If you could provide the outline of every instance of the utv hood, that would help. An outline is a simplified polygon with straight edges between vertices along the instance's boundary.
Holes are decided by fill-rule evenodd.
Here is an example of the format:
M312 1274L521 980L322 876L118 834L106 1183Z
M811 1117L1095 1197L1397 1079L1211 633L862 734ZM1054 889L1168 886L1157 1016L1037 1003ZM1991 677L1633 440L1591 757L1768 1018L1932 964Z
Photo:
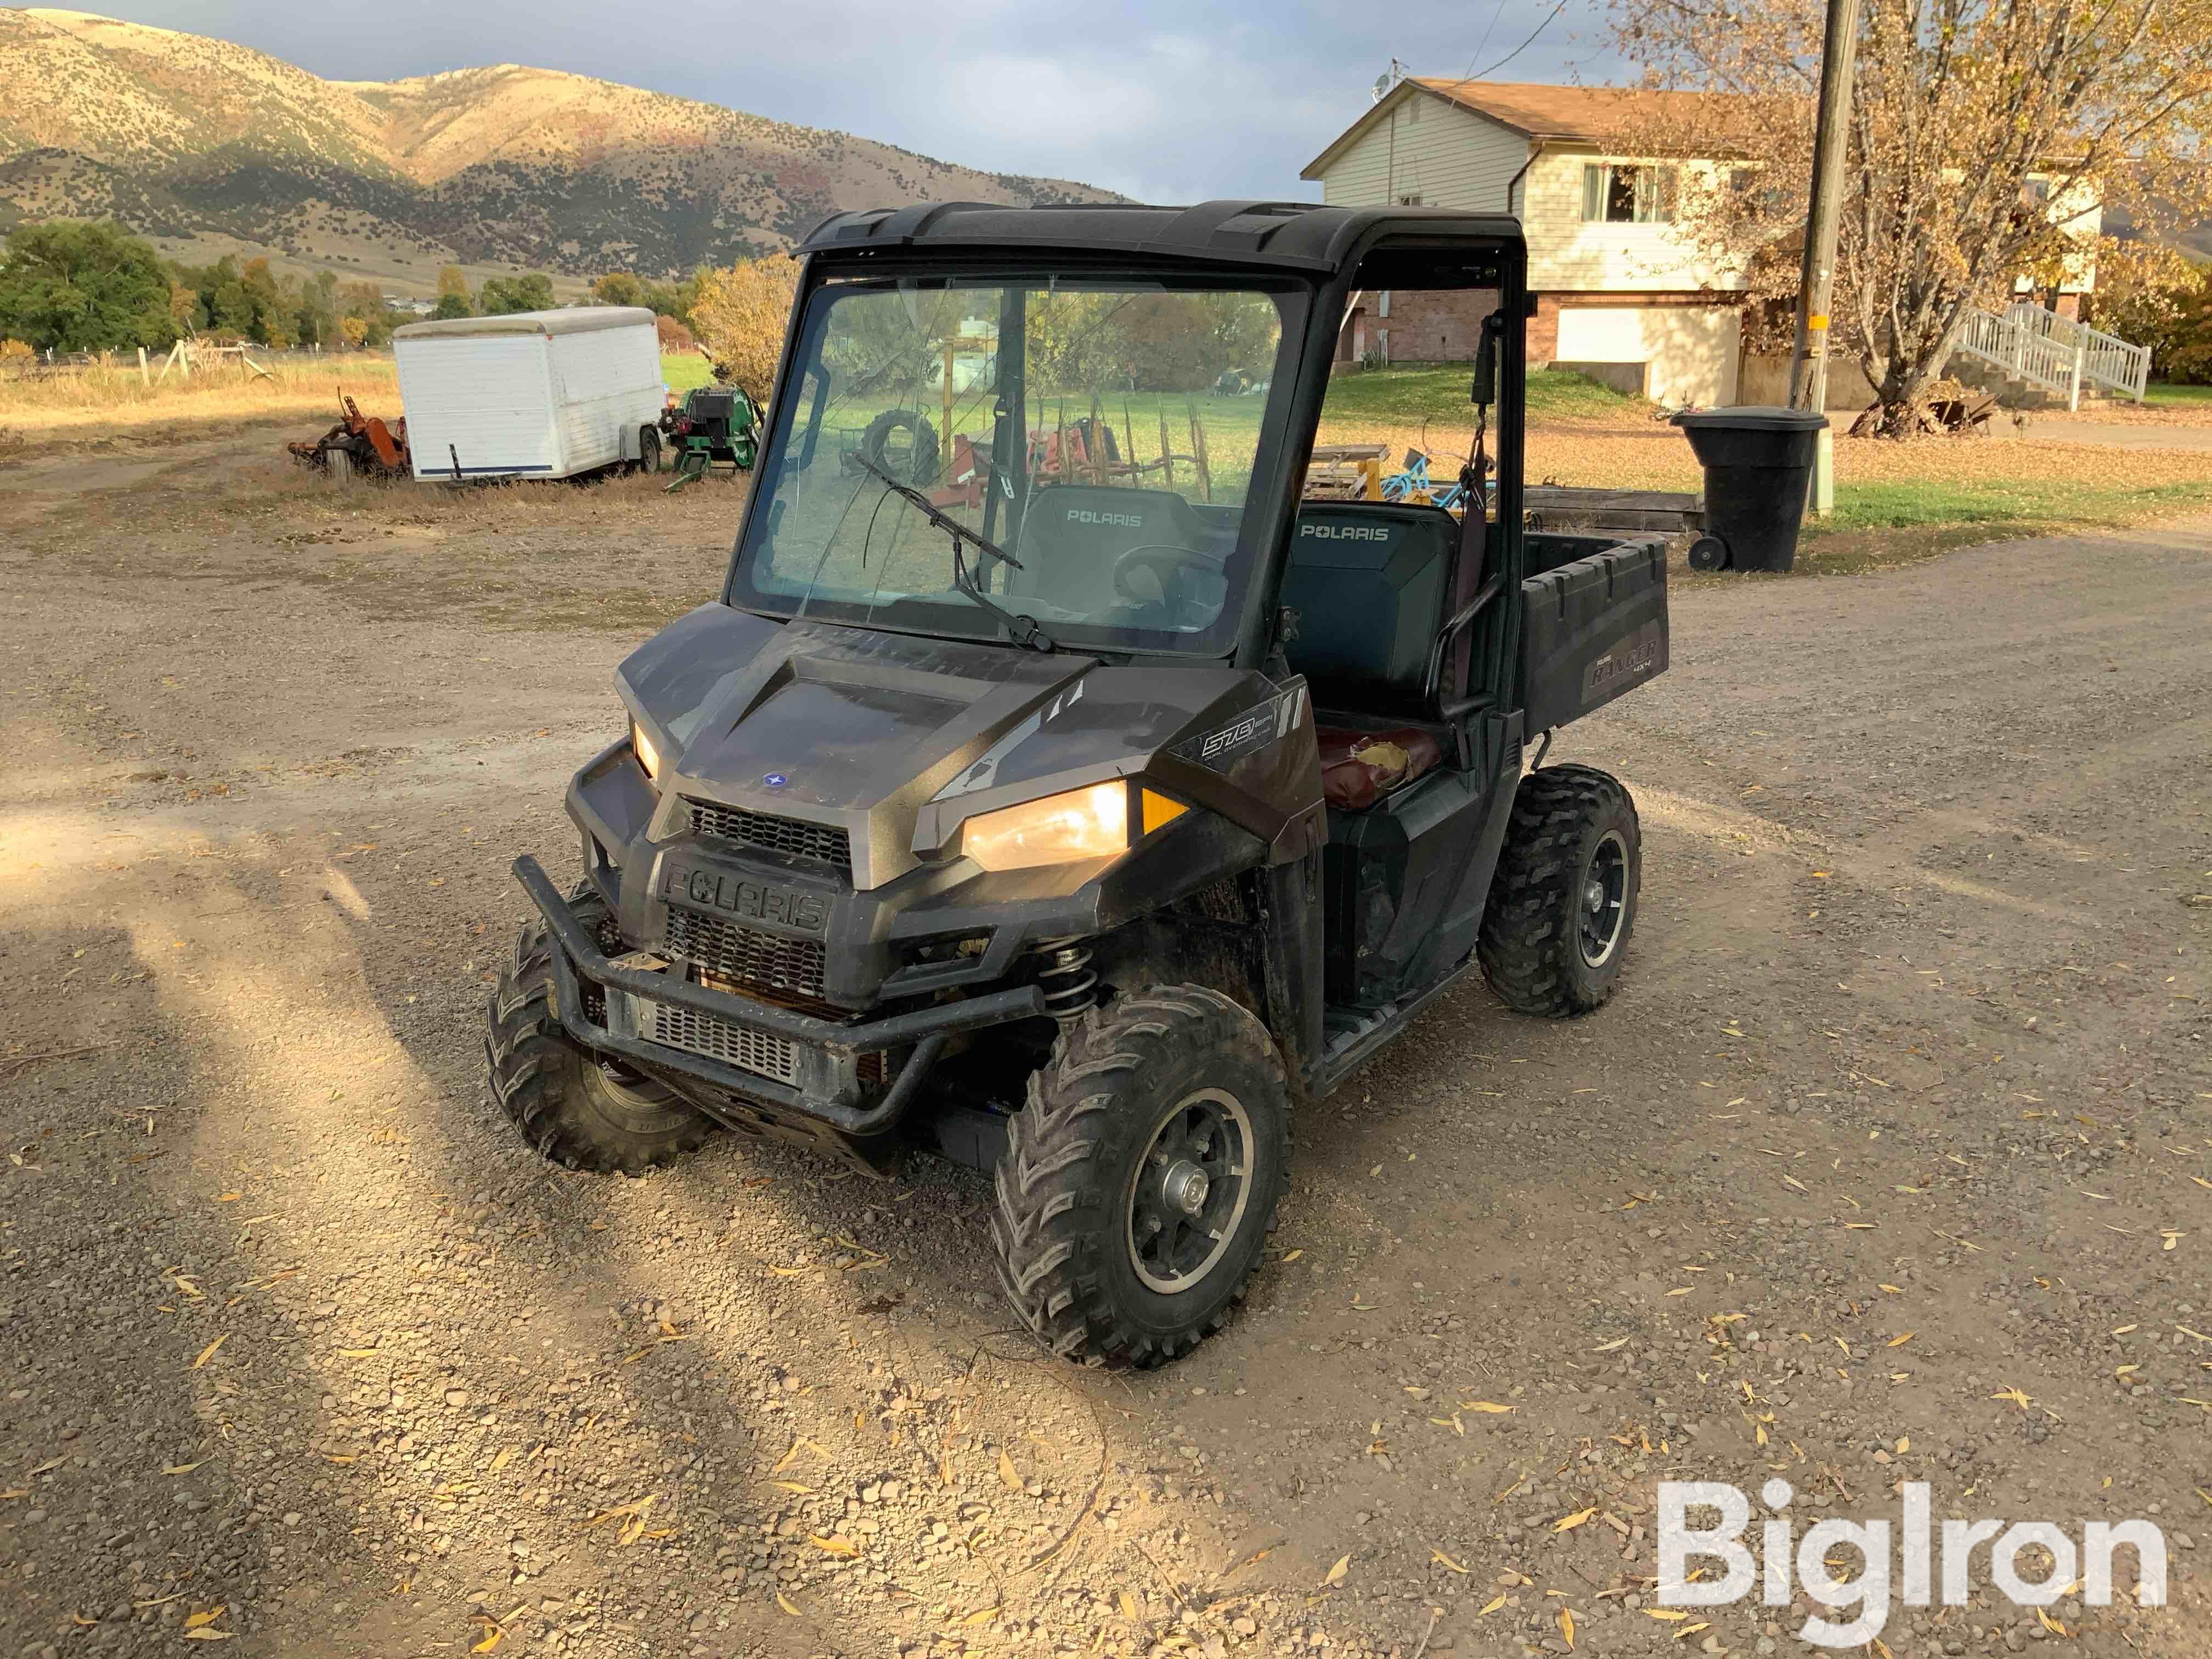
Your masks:
M712 603L690 613L641 647L620 669L621 693L663 756L653 840L684 832L695 804L715 805L840 827L848 835L854 888L882 887L945 846L965 817L1051 792L1150 769L1163 750L1275 690L1261 677L1214 664L1116 668L1071 651L1038 653L996 644L920 638L801 620L781 623ZM1274 781L1233 817L1272 840L1268 820L1304 808ZM1194 768L1201 794L1217 794L1231 782L1216 769Z

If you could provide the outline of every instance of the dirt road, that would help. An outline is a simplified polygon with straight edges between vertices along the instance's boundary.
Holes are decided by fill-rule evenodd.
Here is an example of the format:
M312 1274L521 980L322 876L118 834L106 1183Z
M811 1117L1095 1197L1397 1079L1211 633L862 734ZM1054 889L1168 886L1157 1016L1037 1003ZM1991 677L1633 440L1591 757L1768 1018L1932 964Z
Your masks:
M2039 1616L1996 1596L1978 1556L1969 1606L1892 1612L1886 1654L2207 1652L2203 1535L2212 1540L2212 526L1980 549L1878 578L1686 583L1675 595L1675 670L1553 750L1614 769L1634 787L1648 834L1644 908L1624 993L1588 1021L1533 1024L1466 988L1304 1121L1279 1248L1233 1325L1187 1364L1138 1377L1070 1371L1025 1346L984 1277L985 1184L936 1163L890 1186L726 1142L646 1181L565 1175L522 1149L486 1102L478 1009L523 909L505 866L518 850L568 867L565 775L619 726L609 673L629 644L716 581L732 498L633 485L467 498L327 495L245 446L172 469L0 474L7 791L0 809L0 1651L153 1653L230 1635L239 1654L1246 1654L1793 1653L1806 1607L1652 1606L1657 1480L1790 1481L1792 1519L1895 1516L1899 1481L1931 1482L1936 1516L2154 1520L2166 1530L2174 1607L2105 1608L2069 1593Z

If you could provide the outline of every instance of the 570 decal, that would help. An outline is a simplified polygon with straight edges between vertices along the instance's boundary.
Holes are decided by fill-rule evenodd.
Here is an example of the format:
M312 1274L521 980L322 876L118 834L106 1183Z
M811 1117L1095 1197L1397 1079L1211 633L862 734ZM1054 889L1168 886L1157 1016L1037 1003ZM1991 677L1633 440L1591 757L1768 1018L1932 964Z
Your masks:
M1195 735L1174 746L1169 753L1218 771L1226 771L1235 761L1269 745L1293 731L1305 714L1306 690L1303 683L1243 711L1219 727Z

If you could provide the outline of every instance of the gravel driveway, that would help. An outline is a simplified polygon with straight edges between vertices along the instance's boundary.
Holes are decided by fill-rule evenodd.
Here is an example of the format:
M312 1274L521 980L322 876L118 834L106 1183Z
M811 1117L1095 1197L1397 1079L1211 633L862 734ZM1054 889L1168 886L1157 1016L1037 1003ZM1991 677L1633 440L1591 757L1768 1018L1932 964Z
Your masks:
M984 1275L985 1183L933 1161L890 1185L727 1141L644 1181L569 1176L534 1160L487 1103L479 1006L523 910L508 860L574 860L559 797L568 770L619 727L610 672L629 645L715 582L732 498L625 485L461 507L397 492L330 496L246 444L208 455L0 473L8 787L0 805L0 1652L149 1654L229 1638L241 1654L1248 1654L1795 1653L1806 1604L1678 1612L1650 1603L1657 1480L1789 1480L1793 1518L1894 1516L1900 1481L1931 1482L1936 1516L2157 1520L2172 1553L2172 1607L2013 1607L1983 1587L1968 1606L1893 1611L1885 1654L2212 1652L2197 1530L2212 1537L2212 525L1984 548L1871 579L1690 580L1676 590L1674 671L1555 746L1630 782L1647 830L1644 912L1622 994L1587 1021L1533 1024L1463 988L1305 1121L1278 1246L1233 1325L1182 1365L1139 1377L1072 1371L1024 1345Z

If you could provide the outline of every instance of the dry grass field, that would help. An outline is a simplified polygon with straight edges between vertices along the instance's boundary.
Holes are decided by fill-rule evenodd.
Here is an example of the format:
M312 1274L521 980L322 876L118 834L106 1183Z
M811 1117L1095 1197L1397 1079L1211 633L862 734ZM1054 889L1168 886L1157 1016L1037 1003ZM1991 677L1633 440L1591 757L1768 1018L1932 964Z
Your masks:
M325 416L335 421L340 392L354 395L367 412L397 416L398 395L393 361L388 355L362 352L303 362L271 359L259 375L233 362L195 371L187 378L174 370L149 386L134 361L121 359L50 378L0 379L0 455L123 445L139 446L207 437L280 420L297 420L306 428Z

